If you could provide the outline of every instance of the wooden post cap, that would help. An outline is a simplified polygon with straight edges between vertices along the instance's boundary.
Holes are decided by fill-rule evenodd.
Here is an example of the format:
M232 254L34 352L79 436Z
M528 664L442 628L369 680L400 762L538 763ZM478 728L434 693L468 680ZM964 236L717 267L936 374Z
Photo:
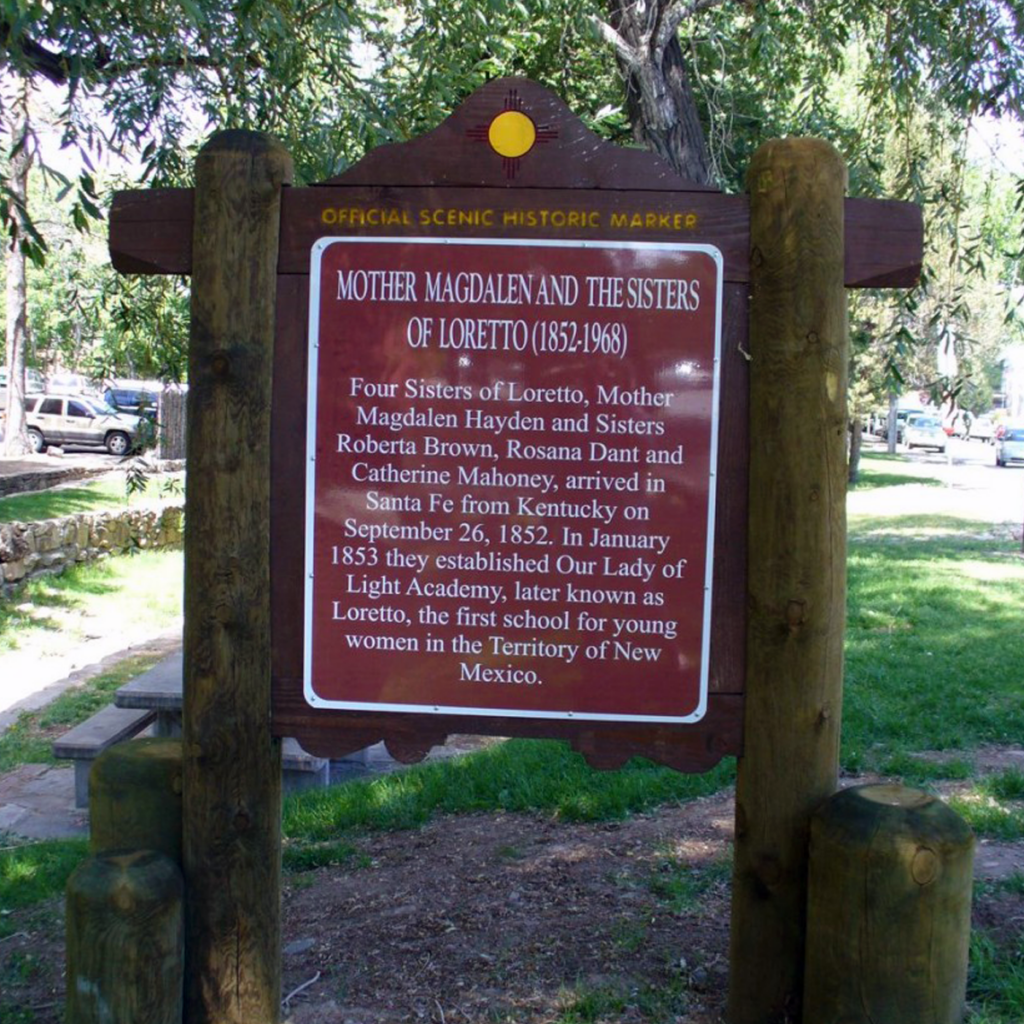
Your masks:
M291 158L286 148L273 136L263 132L243 129L226 129L212 134L199 150L199 156L212 153L235 152L261 157L277 155L289 163Z
M967 824L935 795L893 784L855 786L831 797L812 818L811 828L804 1019L810 1022L841 1021L845 1024L876 1024L918 1021L930 1024L959 1024L964 1014L969 939L974 836Z
M113 745L96 759L90 775L90 851L95 854L114 849L149 849L161 852L180 865L182 853L182 745L180 738L148 737Z
M165 856L154 851L121 850L88 857L69 877L66 898L66 941L67 953L66 1024L181 1024L183 1001L183 880L178 866Z

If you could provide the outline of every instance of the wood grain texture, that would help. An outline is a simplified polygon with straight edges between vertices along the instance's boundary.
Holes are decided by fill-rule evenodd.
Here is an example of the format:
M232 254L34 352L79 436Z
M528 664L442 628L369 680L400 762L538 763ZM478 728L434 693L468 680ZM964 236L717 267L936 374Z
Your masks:
M745 744L738 777L728 1018L732 1024L766 1024L798 1016L803 977L808 829L812 812L836 787L841 700L845 603L846 392L848 355L846 297L843 284L845 166L835 149L819 140L795 139L767 143L756 152L747 177L751 195L751 269L750 338L751 368L747 674Z
M68 880L66 899L66 934L67 970L65 1022L71 1024L180 1024L182 1017L183 935L183 883L179 867L166 856L153 851L121 850L85 858Z
M126 190L114 194L109 215L110 227L108 246L112 264L118 272L130 274L189 274L192 268L193 190L185 188Z
M858 198L845 198L844 206L844 283L847 288L907 288L916 286L920 279L923 255L924 235L923 212L917 204L902 201Z
M120 848L156 850L180 865L182 858L182 746L180 738L148 737L118 744L104 752L94 763L90 775L89 798L90 849L93 854Z
M371 186L319 187L285 189L279 272L308 274L312 242L325 235L352 234L490 235L504 237L550 237L551 230L504 223L504 213L520 209L582 209L600 215L599 227L560 230L557 237L626 239L638 237L636 229L616 227L611 215L696 215L693 229L655 228L643 237L716 244L726 256L726 281L749 281L749 208L747 196L725 196L711 192L677 192L638 191L629 193L543 189L474 190L434 187L408 188ZM191 274L191 189L130 191L117 193L110 213L110 254L115 269L125 273ZM923 229L921 209L913 203L897 201L847 198L844 204L847 236L844 257L845 287L911 287L917 283L921 269ZM491 209L498 215L497 226L470 229L447 225L393 225L324 223L324 209L406 210L414 217L419 210Z
M184 661L184 865L188 893L185 1024L246 1024L278 1021L280 994L280 875L281 753L270 727L269 473L271 383L275 309L275 272L282 184L291 178L291 159L276 141L257 133L230 131L213 136L197 157L189 372Z
M410 141L377 147L339 177L328 180L330 184L418 185L441 184L465 187L507 187L528 188L705 190L707 186L682 180L665 160L646 150L616 146L591 132L558 96L529 79L512 77L492 80L473 92L439 127ZM492 121L506 110L517 109L533 121L538 135L531 149L512 168L487 142L487 130Z
M939 799L924 792L893 785L871 785L849 788L831 798L811 819L807 961L803 1019L809 1022L840 1021L849 1024L895 1021L959 1024L964 1019L970 933L974 837L966 823Z

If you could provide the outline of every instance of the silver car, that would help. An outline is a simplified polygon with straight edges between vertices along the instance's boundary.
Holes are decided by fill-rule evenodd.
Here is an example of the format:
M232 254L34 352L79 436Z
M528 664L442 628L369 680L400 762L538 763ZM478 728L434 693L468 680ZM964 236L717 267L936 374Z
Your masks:
M69 396L44 395L27 398L25 405L28 434L34 451L41 452L50 444L90 447L104 447L110 454L120 456L127 454L139 444L140 420L138 416L119 414L100 400L84 395Z
M905 430L905 442L909 448L920 447L929 447L944 452L947 446L948 438L943 427L942 422L938 417L926 415L915 415L908 418Z
M996 439L996 465L1003 468L1013 461L1024 461L1024 427L1011 426L1005 428L1001 435Z

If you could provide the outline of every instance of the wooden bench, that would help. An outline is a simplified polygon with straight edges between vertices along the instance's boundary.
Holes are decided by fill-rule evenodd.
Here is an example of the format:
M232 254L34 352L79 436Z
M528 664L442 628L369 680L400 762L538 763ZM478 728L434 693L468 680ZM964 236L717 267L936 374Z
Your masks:
M183 698L183 654L179 651L167 657L147 671L119 688L114 697L115 704L124 708L142 708L152 710L156 715L156 731L158 735L180 735ZM304 789L328 785L330 780L330 760L308 754L295 739L287 738L282 741L282 779L285 792L293 792Z
M156 711L149 709L125 709L110 704L60 737L52 746L53 757L73 760L75 769L75 805L79 808L87 807L89 795L89 775L94 759L110 746L135 736L147 729L156 719Z
M94 759L108 747L137 735L153 724L155 734L169 736L180 735L183 665L181 652L170 656L119 689L115 695L115 705L108 706L68 732L52 745L55 758L75 760L75 801L77 807L87 807L89 774ZM331 761L308 754L295 739L287 738L282 741L282 779L285 793L329 785Z
M282 779L284 791L289 793L311 788L325 787L329 785L331 764L329 759L317 757L304 750L295 738L283 738L282 743Z

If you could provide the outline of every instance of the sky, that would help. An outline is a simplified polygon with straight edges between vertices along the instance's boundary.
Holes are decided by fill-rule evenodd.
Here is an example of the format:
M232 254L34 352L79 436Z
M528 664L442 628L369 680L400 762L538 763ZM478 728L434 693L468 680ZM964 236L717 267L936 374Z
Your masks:
M990 165L1019 176L1024 176L1024 126L1008 118L1000 119L985 117L976 119L968 140L968 154L971 161L986 166Z

